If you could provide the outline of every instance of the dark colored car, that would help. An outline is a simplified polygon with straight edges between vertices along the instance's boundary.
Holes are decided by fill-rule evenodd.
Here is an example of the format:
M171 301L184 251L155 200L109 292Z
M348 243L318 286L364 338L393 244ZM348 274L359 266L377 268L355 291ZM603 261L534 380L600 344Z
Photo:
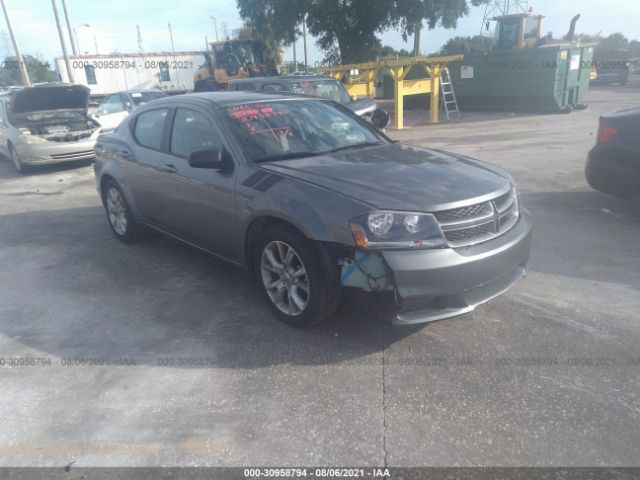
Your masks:
M614 50L600 51L596 48L593 61L596 68L597 75L596 79L591 81L594 84L608 84L617 83L623 85L627 84L631 66L630 55L629 51L621 50Z
M628 199L640 195L640 106L611 112L600 117L597 142L594 148L590 151L586 168L586 177L588 182L594 189Z
M112 134L101 135L96 146L95 178L115 237L126 242L135 240L144 225L252 271L268 303L279 318L294 325L309 326L329 317L337 307L342 287L394 292L400 307L397 323L419 323L465 313L507 290L524 275L530 249L531 223L528 213L521 207L514 182L501 168L466 157L392 142L385 135L341 105L318 98L228 92L195 94L158 100L133 112Z
M368 98L353 100L342 83L332 77L319 75L285 75L281 76L246 78L229 81L228 91L250 91L268 93L291 93L316 97L320 97L332 100L345 106L358 115L369 121L379 128L385 128L389 120L388 114L377 107L376 102Z

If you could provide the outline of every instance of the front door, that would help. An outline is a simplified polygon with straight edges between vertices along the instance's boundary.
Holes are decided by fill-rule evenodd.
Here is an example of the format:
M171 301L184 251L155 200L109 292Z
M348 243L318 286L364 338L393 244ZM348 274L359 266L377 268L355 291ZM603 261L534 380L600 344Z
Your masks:
M227 173L212 169L192 168L188 162L189 154L195 151L214 148L220 150L225 149L225 143L213 119L208 112L194 108L176 108L165 152L157 155L157 167L161 178L157 186L160 199L154 211L154 216L167 231L230 260L237 261L236 228L236 217L234 209L234 196L235 170Z

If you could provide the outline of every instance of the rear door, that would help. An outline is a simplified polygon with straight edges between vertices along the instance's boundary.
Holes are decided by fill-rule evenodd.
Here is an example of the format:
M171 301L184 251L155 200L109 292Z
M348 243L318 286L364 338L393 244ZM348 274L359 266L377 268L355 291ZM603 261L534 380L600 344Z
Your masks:
M168 127L168 120L172 111L169 107L143 111L132 118L131 134L134 142L128 142L130 149L123 149L121 153L122 160L121 164L125 172L125 176L138 210L143 217L145 222L153 224L157 222L160 212L161 191L156 186L161 177L159 170L160 160L165 143L166 131Z
M6 104L2 101L0 101L0 152L7 157L9 156L8 147L8 132L9 126L7 117L6 112Z
M192 168L188 163L188 155L195 151L213 148L230 150L217 125L214 118L207 110L191 106L184 106L175 108L164 153L158 156L158 170L160 177L154 186L161 196L158 201L158 208L154 211L155 217L166 231L228 259L237 261L236 220L234 205L234 189L237 168L227 174L217 170Z

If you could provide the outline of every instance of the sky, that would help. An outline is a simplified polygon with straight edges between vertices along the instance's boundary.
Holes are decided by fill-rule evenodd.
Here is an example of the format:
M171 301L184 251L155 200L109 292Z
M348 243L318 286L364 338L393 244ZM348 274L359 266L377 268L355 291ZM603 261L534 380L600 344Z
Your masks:
M203 50L205 46L205 36L211 41L215 40L214 16L219 38L225 30L229 32L242 26L235 0L112 0L102 1L80 0L66 0L71 21L74 26L81 52L96 53L96 46L100 54L116 52L127 53L139 51L136 26L140 27L143 51L172 51L168 24L171 23L175 51ZM639 39L640 4L639 0L610 0L603 9L603 0L529 0L534 12L545 16L542 33L552 31L557 38L567 33L571 18L578 13L582 14L576 32L606 35L619 31L629 38ZM50 62L62 52L55 24L51 0L5 0L16 38L23 53L41 57ZM485 7L471 8L470 15L459 20L456 29L444 29L424 30L421 39L421 54L437 51L450 37L475 35L480 32ZM398 31L386 31L381 36L382 43L397 48L413 49L413 39L404 44ZM0 17L0 55L5 56L14 54L4 20ZM310 37L308 41L308 57L310 66L323 59L323 54L315 45L315 41ZM71 48L60 0L56 0L69 53ZM297 42L297 57L302 60L303 42L301 38ZM285 60L293 60L292 47L285 48Z

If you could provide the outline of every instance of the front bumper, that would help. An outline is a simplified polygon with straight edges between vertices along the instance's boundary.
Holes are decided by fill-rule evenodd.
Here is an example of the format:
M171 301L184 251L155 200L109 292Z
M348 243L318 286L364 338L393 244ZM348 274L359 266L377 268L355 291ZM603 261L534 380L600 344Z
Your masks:
M60 163L73 161L90 160L95 159L95 138L88 138L88 139L76 142L51 142L30 144L22 143L16 143L16 150L22 163L26 165L39 165Z
M394 321L395 324L410 324L430 322L466 313L506 291L525 275L530 251L532 228L531 216L523 209L520 220L513 228L501 236L480 244L469 247L453 249L406 251L386 251L381 254L393 273L398 298L401 303L401 309Z

